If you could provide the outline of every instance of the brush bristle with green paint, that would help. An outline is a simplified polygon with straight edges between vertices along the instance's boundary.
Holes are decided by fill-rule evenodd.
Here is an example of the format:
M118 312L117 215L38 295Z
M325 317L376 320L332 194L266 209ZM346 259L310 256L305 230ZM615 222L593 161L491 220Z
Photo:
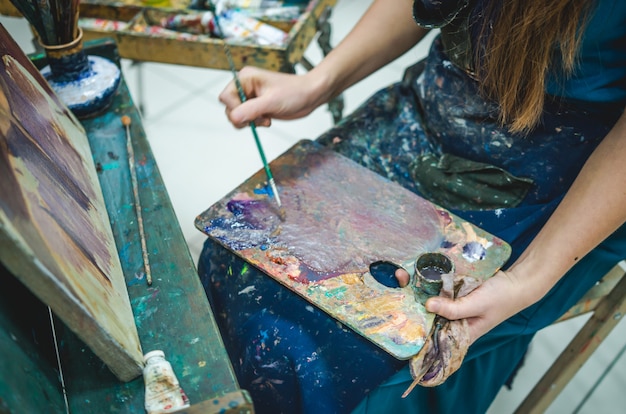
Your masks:
M265 156L263 148L257 132L255 122L251 121L249 125L253 134L257 148L261 158L267 177L269 186L279 208L279 217L283 222L286 217L286 212L282 205L271 170ZM215 7L212 7L216 27L222 38L224 49L234 80L241 102L245 102L247 98L240 81L231 55L229 46L224 38L219 21L218 13L215 11Z

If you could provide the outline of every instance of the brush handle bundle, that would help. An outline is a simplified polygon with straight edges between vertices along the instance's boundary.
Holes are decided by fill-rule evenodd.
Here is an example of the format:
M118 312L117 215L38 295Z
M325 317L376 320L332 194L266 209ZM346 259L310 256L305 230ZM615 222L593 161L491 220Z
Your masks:
M61 45L72 42L78 35L79 0L10 0L14 6L18 9L35 30L41 43L48 46Z

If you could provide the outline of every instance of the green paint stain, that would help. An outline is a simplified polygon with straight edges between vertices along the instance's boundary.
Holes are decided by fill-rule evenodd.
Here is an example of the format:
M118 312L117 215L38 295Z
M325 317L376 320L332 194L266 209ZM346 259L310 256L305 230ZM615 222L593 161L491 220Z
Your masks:
M111 163L101 164L101 167L103 171L112 170L120 168L119 162L109 162Z
M139 329L142 325L143 321L153 313L148 311L149 301L149 297L141 297L131 301L135 316L134 318L136 327Z
M349 289L345 286L342 286L325 292L324 295L327 297L331 298L342 299L344 294Z
M137 300L133 300L133 306L137 314L141 314L144 313L147 307L148 303L146 299L144 298L138 298Z

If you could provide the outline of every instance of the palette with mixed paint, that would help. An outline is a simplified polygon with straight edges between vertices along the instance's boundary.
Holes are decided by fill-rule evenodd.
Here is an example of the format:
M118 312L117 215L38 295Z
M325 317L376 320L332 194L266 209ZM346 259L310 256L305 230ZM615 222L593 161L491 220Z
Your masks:
M399 359L408 359L419 352L431 328L434 315L424 309L424 300L414 294L411 286L401 287L389 282L396 267L403 267L412 274L418 257L440 257L446 260L457 275L466 275L482 279L490 277L500 268L510 255L510 246L503 241L341 155L322 147L313 141L302 140L272 162L271 166L286 214L283 221L279 216L276 205L267 195L265 174L262 169L196 218L195 226L210 237L288 288ZM426 271L439 270L441 264L433 263Z

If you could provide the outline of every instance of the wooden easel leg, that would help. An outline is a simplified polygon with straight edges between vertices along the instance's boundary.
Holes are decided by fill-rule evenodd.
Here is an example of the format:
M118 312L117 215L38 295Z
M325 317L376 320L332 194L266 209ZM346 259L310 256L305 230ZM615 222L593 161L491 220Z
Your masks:
M132 60L131 66L135 67L136 71L137 97L136 95L136 105L143 118L145 118L144 88L143 85L143 66L144 62L135 60Z
M602 299L592 316L568 345L520 405L515 412L520 414L533 413L543 413L550 405L580 368L619 322L626 311L626 271L618 283L609 294Z
M319 31L319 35L317 41L322 51L325 57L332 49L330 42L331 32L331 25L329 21L330 15L332 11L331 7L327 7L320 17L317 23L317 27ZM342 119L344 107L344 100L343 95L339 95L331 100L328 105L329 109L333 118L334 125L336 124Z

